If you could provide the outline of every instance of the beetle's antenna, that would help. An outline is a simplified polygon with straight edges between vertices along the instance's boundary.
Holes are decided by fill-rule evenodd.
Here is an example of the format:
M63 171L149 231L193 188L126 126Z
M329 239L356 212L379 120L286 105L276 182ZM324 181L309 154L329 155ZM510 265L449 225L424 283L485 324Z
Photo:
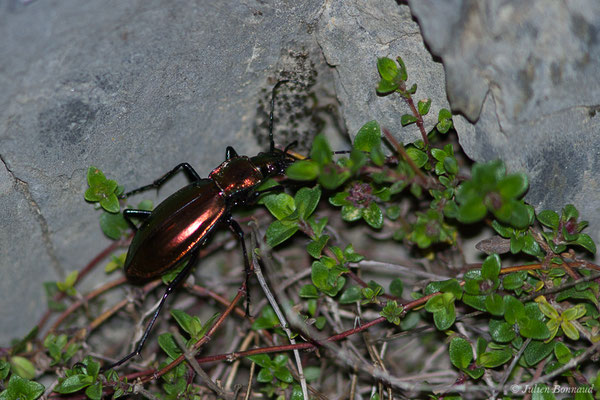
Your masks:
M275 147L274 143L273 132L273 126L275 99L276 91L279 87L281 84L289 82L289 80L279 80L275 85L272 90L271 107L269 117L269 132L270 146L270 150L271 154L273 152Z

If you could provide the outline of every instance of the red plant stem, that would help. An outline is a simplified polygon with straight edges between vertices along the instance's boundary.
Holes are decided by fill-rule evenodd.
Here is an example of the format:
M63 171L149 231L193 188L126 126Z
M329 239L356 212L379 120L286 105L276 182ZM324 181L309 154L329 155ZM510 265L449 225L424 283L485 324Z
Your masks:
M124 245L131 238L131 234L126 241L114 241L89 262L79 273L75 282L76 285L79 282L91 271L105 258L113 252L119 247ZM52 310L48 309L40 319L36 326L40 332L52 313ZM66 293L60 292L54 296L53 301L59 301L66 297Z
M90 300L99 295L109 290L126 282L127 280L125 276L108 283L87 294L84 298L77 301L73 303L61 314L50 328L44 337L46 337L51 333L56 330L59 325L71 314L77 309Z
M425 132L423 119L422 117L415 106L415 105L412 99L412 96L409 95L408 97L404 97L405 100L408 104L413 114L417 119L416 123L418 128L419 128L424 143L427 148L429 148L429 143L426 131Z

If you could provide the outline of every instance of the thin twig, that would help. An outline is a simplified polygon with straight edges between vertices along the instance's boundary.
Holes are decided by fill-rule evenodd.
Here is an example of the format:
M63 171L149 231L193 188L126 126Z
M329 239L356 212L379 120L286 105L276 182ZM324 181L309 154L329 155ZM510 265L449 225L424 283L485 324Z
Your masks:
M514 357L511 363L506 370L503 375L500 381L494 390L491 398L496 398L497 394L504 391L504 387L509 377L517 363L520 358L532 339L528 337L522 345L518 353Z
M231 398L231 396L227 393L214 382L211 379L206 372L202 369L198 363L195 358L195 354L198 350L191 351L188 349L183 339L179 333L176 329L172 329L171 332L177 344L181 350L186 360L191 367L206 385L214 392L219 396L225 398Z
M255 256L255 252L252 252L253 256L252 261L254 265L254 270L263 291L280 322L281 327L285 332L288 337L289 342L292 344L297 344L291 332L289 329L287 321L280 309L278 304L273 295L262 273L260 265ZM295 358L304 400L309 400L305 376L304 376L302 364L298 350L293 350ZM255 223L251 223L252 229L252 240L255 247L258 247L257 234L258 227Z

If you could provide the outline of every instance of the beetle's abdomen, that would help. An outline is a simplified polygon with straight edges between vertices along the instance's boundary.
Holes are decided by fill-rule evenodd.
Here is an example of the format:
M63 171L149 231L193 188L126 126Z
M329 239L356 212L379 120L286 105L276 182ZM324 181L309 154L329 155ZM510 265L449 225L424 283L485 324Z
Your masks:
M210 173L209 178L214 180L225 196L229 197L241 192L246 192L262 182L263 177L259 170L254 166L248 157L244 156L228 159Z
M176 264L207 238L210 232L220 220L226 209L226 204L219 188L211 179L202 179L181 189L162 202L142 224L136 233L130 245L125 264L125 273L129 279L150 279L161 275Z

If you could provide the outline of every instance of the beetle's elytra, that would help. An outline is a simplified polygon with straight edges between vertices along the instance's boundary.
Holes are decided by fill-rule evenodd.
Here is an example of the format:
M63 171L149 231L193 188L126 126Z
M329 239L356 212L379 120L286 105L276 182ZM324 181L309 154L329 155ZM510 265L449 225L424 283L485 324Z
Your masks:
M157 278L189 256L185 266L168 286L136 349L122 359L107 368L115 367L123 363L140 352L158 315L167 297L187 275L197 259L199 249L218 225L226 224L240 240L246 271L246 286L251 271L242 230L238 223L231 216L232 208L252 203L262 194L255 189L268 178L283 174L285 170L295 159L286 150L282 151L275 148L273 138L273 111L276 88L287 81L279 81L274 87L272 93L269 128L270 150L253 157L239 156L230 145L226 150L226 160L209 174L208 178L201 178L188 163L182 163L151 184L128 192L127 196L152 188L157 188L177 172L184 170L191 179L191 183L170 196L161 203L152 211L129 209L124 210L123 215L136 232L128 250L124 267L127 278L131 280L140 280ZM139 227L132 222L132 217L142 221Z

